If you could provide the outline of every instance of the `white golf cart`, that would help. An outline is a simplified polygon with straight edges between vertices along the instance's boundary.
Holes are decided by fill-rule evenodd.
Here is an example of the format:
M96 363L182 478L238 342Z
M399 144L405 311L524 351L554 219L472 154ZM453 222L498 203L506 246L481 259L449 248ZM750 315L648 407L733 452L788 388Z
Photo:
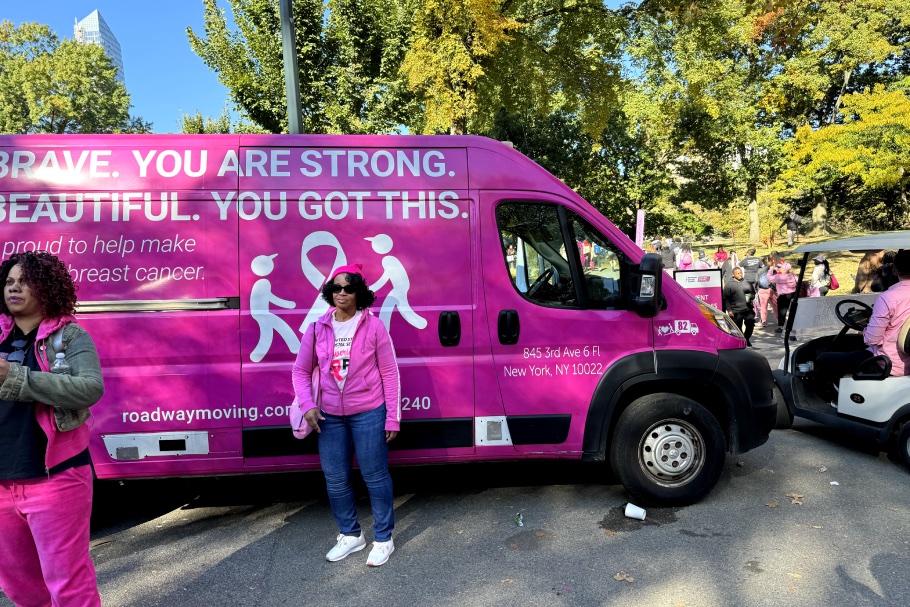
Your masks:
M778 408L776 428L790 428L794 417L805 418L863 439L877 442L882 450L893 451L910 469L910 376L890 377L891 362L886 356L874 356L865 349L862 332L868 322L877 293L836 295L832 290L826 297L794 298L791 303L784 332L785 355L773 376L780 393L774 393ZM807 272L811 273L810 261L816 254L837 251L862 252L910 248L910 231L905 231L800 245L793 252L803 254L799 278L801 283ZM793 332L810 337L790 351L790 336Z

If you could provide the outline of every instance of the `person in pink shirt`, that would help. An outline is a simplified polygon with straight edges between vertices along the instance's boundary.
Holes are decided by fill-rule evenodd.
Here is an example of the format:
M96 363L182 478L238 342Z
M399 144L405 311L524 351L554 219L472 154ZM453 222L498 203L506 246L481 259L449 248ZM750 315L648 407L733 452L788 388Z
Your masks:
M870 320L864 332L864 341L874 355L884 354L888 357L892 362L891 376L906 376L910 370L910 357L897 349L897 338L902 325L910 315L910 249L903 249L898 252L894 260L894 271L899 280L886 291L881 294L875 302Z
M777 313L778 327L775 333L782 333L788 310L791 301L795 295L798 284L797 276L793 272L790 264L784 260L776 252L771 254L773 264L768 273L768 281L776 286L777 298ZM791 334L791 340L795 340L795 336Z

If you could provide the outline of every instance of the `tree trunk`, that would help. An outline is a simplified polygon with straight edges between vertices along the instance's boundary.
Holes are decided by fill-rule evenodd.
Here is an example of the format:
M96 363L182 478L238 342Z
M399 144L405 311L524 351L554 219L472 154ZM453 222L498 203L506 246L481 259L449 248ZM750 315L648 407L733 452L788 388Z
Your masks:
M749 242L756 243L760 241L761 237L757 198L757 184L754 182L750 182L747 187L749 204L748 206L749 214Z
M908 204L907 187L907 183L901 183L900 193L902 205L902 209L905 215L905 223L904 227L910 226L910 204Z
M467 117L462 117L460 118L455 118L452 125L450 127L450 135L462 135L466 134Z
M815 205L812 211L812 226L811 233L814 235L829 235L833 233L828 226L827 220L828 216L827 201L826 195L822 191L814 194Z

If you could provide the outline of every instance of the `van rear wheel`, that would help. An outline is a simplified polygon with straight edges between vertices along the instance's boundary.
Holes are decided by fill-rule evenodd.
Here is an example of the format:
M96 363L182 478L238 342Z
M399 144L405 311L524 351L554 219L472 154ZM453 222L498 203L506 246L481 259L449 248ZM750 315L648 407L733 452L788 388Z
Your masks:
M726 451L724 435L716 418L699 403L678 395L663 393L645 396L634 401L620 416L611 441L610 459L613 470L632 497L642 505L665 506L679 506L694 503L706 496L715 485L722 471Z

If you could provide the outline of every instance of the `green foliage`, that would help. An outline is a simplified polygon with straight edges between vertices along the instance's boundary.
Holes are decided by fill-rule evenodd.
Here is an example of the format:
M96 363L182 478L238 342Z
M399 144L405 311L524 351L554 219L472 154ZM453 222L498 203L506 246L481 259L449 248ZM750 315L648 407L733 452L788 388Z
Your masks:
M419 96L424 108L423 132L486 132L492 128L492 117L501 109L514 114L536 113L542 115L558 110L576 115L585 132L596 137L600 135L615 105L621 70L621 40L626 21L621 13L607 9L600 0L579 0L569 3L562 0L416 0L419 6L412 30L409 48L402 67L410 86Z
M389 132L409 122L410 96L398 71L405 48L407 14L405 1L355 0L295 0L292 4L304 133L372 133ZM236 31L228 28L224 12L214 0L204 0L204 35L187 28L187 33L193 51L218 75L220 82L230 90L231 101L256 125L266 132L287 132L288 127L279 8L276 0L230 0Z
M757 243L771 233L787 208L796 207L803 216L826 216L838 229L865 222L864 227L908 220L906 102L901 91L910 88L910 4L899 0L648 0L609 10L600 0L295 0L293 7L306 132L371 132L480 133L508 140L566 182L620 226L630 227L637 209L647 210L649 232L703 234L714 230ZM205 0L205 35L187 31L194 50L231 90L231 99L250 122L244 127L282 133L287 127L277 2L273 0L230 0L238 29L230 31L215 0Z
M228 110L225 106L217 118L213 118L209 116L203 117L198 108L194 115L182 114L181 119L181 127L180 132L186 134L227 134L231 133L231 124L230 115Z
M0 132L20 134L37 133L92 133L149 132L152 126L140 118L130 118L130 98L124 86L116 80L116 69L100 46L81 44L71 40L58 41L57 37L47 26L34 23L25 23L17 27L7 20L0 23Z
M801 127L785 148L793 165L782 175L780 187L797 195L803 191L821 190L833 193L849 192L854 199L862 200L862 207L870 220L883 221L893 217L898 225L906 223L909 206L905 197L910 177L910 100L903 90L889 90L880 85L869 91L845 95L842 106L843 122L814 130L808 126ZM889 190L894 193L880 200Z

